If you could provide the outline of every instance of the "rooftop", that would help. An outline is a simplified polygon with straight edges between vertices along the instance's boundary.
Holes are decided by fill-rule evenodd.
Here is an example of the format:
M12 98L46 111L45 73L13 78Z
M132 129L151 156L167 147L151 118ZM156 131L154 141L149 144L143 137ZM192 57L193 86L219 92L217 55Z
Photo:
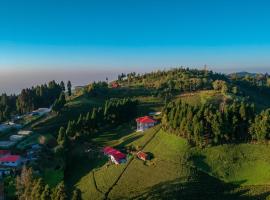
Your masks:
M149 116L143 116L145 117L140 117L136 119L136 122L145 123L153 123L158 122L151 117Z
M0 162L15 162L19 160L20 158L20 156L18 155L7 155L7 156L0 158Z

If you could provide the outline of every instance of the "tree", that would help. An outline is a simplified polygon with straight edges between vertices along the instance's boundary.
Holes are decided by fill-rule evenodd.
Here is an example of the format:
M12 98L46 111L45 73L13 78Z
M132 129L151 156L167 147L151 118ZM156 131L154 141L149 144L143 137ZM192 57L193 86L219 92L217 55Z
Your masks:
M59 183L53 191L51 196L51 200L66 200L67 198L67 196L65 186L63 181Z
M58 145L63 145L66 132L65 128L64 127L60 127L58 134L57 141Z
M41 199L42 193L44 189L44 186L41 179L40 178L34 181L32 190L31 194L31 198L32 200Z
M60 84L62 91L65 92L65 85L63 81L61 81Z
M258 140L258 141L262 141L268 139L270 139L270 109L268 109L263 111L258 115L256 116L254 121L251 125L249 131L252 136L252 138Z
M32 189L33 187L33 175L32 168L28 168L25 166L23 166L20 176L17 176L16 181L16 194L19 200L25 200L30 198Z
M72 85L70 79L67 83L68 96L71 96L71 91Z
M66 103L65 94L63 93L61 93L58 99L57 98L52 107L52 110L56 112L57 113L59 113L64 107Z
M50 197L51 193L50 189L48 185L46 185L43 191L41 196L41 200L50 200L51 198Z

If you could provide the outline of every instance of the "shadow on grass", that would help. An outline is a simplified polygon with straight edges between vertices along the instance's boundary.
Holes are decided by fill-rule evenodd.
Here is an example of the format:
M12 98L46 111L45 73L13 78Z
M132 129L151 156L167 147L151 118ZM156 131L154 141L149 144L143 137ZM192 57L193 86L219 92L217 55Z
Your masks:
M127 145L128 145L133 142L137 140L143 136L144 135L136 135L138 136L133 136L127 139L118 145L117 146L117 147L122 148L126 146Z
M164 182L147 189L145 192L138 196L131 199L166 199L171 200L175 199L188 200L251 200L255 199L262 200L266 199L270 194L270 192L265 192L258 195L252 195L248 196L246 195L249 191L249 189L240 189L237 185L229 184L223 182L216 178L210 176L202 172L196 170L195 178L185 183L184 183L179 179L172 181Z
M73 155L68 162L68 163L67 167L65 171L65 181L70 192L71 191L73 190L75 185L80 181L80 179L88 174L93 170L97 168L102 167L108 160L108 158L99 154L93 157L89 158L90 157L86 155L88 154L80 154L82 155L75 154L77 155Z
M110 141L116 141L119 140L120 142L122 137L129 135L135 131L131 124L128 123L120 126L117 126L117 128L111 128L107 131L102 131L96 134L96 137L92 140L99 145L107 145L107 142ZM130 141L133 139L128 138L127 140L131 139L130 140ZM117 145L121 145L121 142L120 143Z
M197 167L205 172L211 172L211 169L209 165L205 162L206 156L199 154L195 154L197 155L194 155L191 157L192 161L196 167Z

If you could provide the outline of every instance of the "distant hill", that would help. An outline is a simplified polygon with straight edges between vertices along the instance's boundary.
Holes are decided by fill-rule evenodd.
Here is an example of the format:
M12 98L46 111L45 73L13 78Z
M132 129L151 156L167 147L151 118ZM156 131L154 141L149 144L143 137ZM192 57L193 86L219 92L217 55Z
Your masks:
M260 73L253 73L242 71L244 72L238 72L229 74L229 76L237 75L238 77L242 77L249 76L254 77L259 74L259 75L263 75Z

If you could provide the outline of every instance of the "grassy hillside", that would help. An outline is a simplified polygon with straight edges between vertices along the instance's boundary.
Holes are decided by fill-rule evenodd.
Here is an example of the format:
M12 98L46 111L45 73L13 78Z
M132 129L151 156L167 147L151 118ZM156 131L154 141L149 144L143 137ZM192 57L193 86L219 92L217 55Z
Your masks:
M112 165L107 162L107 158L98 156L90 157L85 155L75 160L71 171L67 175L70 186L78 187L82 192L83 199L166 199L241 199L245 200L256 199L266 199L270 190L268 186L268 166L262 166L261 163L268 163L268 151L266 151L267 146L260 146L256 151L257 145L237 145L212 147L204 150L192 149L184 139L167 133L162 130L155 129L151 129L144 133L131 133L127 132L127 135L122 134L116 143L116 139L105 144L110 145L115 145L119 150L122 146L135 145L142 146L144 151L153 154L153 159L149 161L144 162L134 157L130 157L127 163L119 165ZM265 151L264 156L261 159L260 152ZM227 173L226 180L222 177ZM255 186L252 184L267 184ZM247 165L240 165L240 163L247 163ZM103 141L97 139L96 142L102 142ZM247 182L241 182L244 178ZM236 161L239 156L241 160ZM100 139L104 136L100 134ZM233 159L228 159L233 155ZM255 160L254 165L251 160ZM254 167L258 168L254 172Z
M223 145L212 147L197 151L193 157L196 168L197 167L201 170L226 182L236 183L242 185L270 185L270 148L266 145L244 144L240 144L238 145Z
M147 196L153 186L163 182L168 182L178 180L182 182L186 182L190 174L189 168L186 164L187 160L185 155L189 147L186 141L180 138L167 134L160 130L155 137L143 150L147 152L151 152L154 156L153 160L146 163L136 158L132 162L126 170L122 177L111 191L108 198L112 199L139 198L143 198Z

